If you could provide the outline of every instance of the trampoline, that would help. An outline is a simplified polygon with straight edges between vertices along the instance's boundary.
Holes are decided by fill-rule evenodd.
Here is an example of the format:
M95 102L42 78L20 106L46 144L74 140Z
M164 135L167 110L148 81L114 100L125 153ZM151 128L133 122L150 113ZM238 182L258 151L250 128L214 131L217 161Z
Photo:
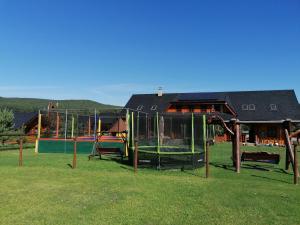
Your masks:
M195 168L203 165L204 161L204 157L206 137L206 117L205 115L189 113L182 114L166 113L161 114L157 113L151 115L137 112L135 113L131 113L130 121L130 129L129 133L131 138L130 143L131 155L133 155L134 147L134 141L138 141L138 165L144 167L155 167L159 169L178 168Z

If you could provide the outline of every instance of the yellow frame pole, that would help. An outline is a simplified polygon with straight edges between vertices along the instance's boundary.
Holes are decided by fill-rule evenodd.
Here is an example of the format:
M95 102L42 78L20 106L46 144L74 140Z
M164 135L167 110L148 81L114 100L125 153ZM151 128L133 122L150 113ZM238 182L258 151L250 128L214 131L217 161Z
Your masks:
M35 152L36 154L38 153L39 143L40 136L41 132L41 120L42 116L39 110L38 117L38 130L36 142L35 148Z
M74 138L74 128L75 120L73 114L72 116L72 123L71 134L71 138Z
M101 130L101 119L99 117L98 122L98 134L100 134Z

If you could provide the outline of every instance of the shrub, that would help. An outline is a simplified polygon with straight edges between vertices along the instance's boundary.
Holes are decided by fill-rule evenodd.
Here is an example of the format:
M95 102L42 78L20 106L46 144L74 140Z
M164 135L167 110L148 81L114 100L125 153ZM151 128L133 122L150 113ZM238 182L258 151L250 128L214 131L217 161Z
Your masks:
M12 111L8 109L4 108L5 109L0 109L0 135L4 133L9 133L13 131L14 123L13 124L14 119L14 115ZM0 140L2 144L3 146L5 142L5 141L9 140L9 136L0 136Z

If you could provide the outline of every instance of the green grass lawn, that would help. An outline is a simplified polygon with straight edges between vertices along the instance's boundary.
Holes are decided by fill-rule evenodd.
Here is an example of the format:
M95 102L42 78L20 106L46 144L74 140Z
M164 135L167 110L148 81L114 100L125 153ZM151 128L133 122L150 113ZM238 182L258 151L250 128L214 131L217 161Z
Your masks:
M227 144L219 144L211 148L211 178L204 179L204 168L193 171L159 171L148 169L142 169L135 175L131 168L110 160L97 160L87 161L87 156L81 154L78 159L78 168L73 170L68 165L72 160L72 155L58 154L44 154L34 155L33 149L24 150L24 167L18 167L18 151L6 151L0 152L0 224L56 224L149 224L245 224L300 224L300 187L293 185L293 173L285 173L279 168L283 168L284 157L282 157L281 165L277 166L264 165L269 171L253 169L248 162L243 165L241 174L236 174L231 166L230 157L231 146ZM263 150L284 152L284 148L247 147L247 150Z

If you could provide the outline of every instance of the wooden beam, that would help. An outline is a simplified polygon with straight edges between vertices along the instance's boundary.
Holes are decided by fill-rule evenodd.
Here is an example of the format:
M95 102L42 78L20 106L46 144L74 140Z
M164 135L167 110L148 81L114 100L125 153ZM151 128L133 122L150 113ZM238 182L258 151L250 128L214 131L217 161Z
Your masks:
M234 135L234 131L228 127L224 120L223 119L223 118L218 115L214 115L210 118L212 119L216 119L221 122L221 124L225 129L226 131L232 135Z
M297 144L295 144L294 147L294 184L296 184L297 186L298 182L298 178L299 174L298 167L297 150Z
M235 140L236 136L235 132L232 132L231 136L232 148L232 157L233 167L236 167L236 150L235 152L236 146L236 142ZM231 122L232 126L232 130L235 131L235 124L236 120L232 120Z
M298 137L300 134L300 129L294 132L289 135L290 138L294 137Z
M88 136L91 136L91 118L89 115L88 124Z
M292 160L291 161L290 154L291 156L290 152L292 151L290 140L289 134L291 131L291 121L290 119L286 119L283 123L284 134L286 150L285 165L285 170L288 170L289 168L289 166Z
M75 169L77 165L77 140L78 139L74 138L74 147L73 158L73 162L72 169Z
M235 143L236 141L235 145L235 149L236 153L235 151L236 161L236 172L239 173L240 173L240 163L241 165L240 161L241 157L240 159L240 125L239 123L235 123Z
M294 168L294 156L292 148L291 139L290 141L289 133L287 129L284 129L285 137L286 153L286 165L285 169L288 170L289 166L290 162L291 163L293 168Z

